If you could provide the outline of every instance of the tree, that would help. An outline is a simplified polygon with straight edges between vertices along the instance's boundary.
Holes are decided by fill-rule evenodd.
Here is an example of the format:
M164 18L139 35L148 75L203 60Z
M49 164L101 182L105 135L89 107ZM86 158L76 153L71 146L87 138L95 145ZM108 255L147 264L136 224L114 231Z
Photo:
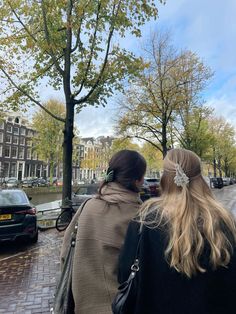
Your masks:
M16 0L7 0L0 3L0 70L4 88L2 95L5 95L5 101L0 105L4 106L10 104L13 109L25 104L34 103L43 109L54 118L64 123L63 158L63 200L71 198L72 156L73 127L75 110L79 113L82 108L88 105L97 106L106 104L106 99L113 94L115 90L122 90L122 79L136 74L140 64L140 60L127 50L116 44L120 37L125 37L128 32L135 36L141 36L140 27L151 18L157 18L157 8L154 1L138 0L99 0L93 1L83 0L79 1L69 0L42 0L38 1ZM66 116L62 118L44 108L38 90L44 82L56 90L62 90L65 96Z
M221 177L224 170L226 176L229 176L230 171L234 172L235 171L234 167L235 163L235 131L234 127L223 118L219 117L212 116L209 120L210 129L214 140L211 141L211 153L210 157L213 165L214 171L214 176L218 175L217 174L217 168Z
M36 136L33 138L34 148L38 154L40 159L48 163L49 163L50 173L50 179L52 182L53 173L55 166L62 163L62 154L63 132L63 123L55 119L51 116L46 113L44 109L40 109L33 115L32 124L33 128L37 131ZM59 116L63 119L65 116L65 105L55 100L49 100L44 106L47 110Z
M172 46L171 39L168 33L154 35L150 41L150 45L145 47L146 58L144 62L146 66L136 82L128 91L124 100L121 105L121 115L118 121L118 127L119 133L127 136L139 138L148 142L161 151L164 158L173 141L172 135L170 131L181 109L190 105L196 100L210 76L209 69L205 67L196 55L188 51L179 52Z
M147 175L153 176L154 175L160 174L160 170L162 169L163 165L163 161L161 152L154 147L154 146L149 143L144 143L140 151L141 153L144 157L147 163Z
M111 148L111 156L117 152L121 150L127 149L131 150L135 150L139 151L140 149L139 145L132 142L130 139L126 138L117 138L113 140Z
M210 108L202 106L192 108L190 112L185 112L185 116L182 112L179 116L181 117L181 125L175 128L174 132L178 140L183 148L188 149L193 151L200 157L204 159L214 138L209 126L209 118L212 112Z

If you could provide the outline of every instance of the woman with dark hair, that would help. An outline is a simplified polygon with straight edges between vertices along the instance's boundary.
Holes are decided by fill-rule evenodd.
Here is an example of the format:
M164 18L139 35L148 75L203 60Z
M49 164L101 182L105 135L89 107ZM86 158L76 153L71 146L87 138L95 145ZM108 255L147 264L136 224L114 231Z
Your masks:
M234 299L236 295L236 224L233 215L220 204L214 197L210 189L201 174L201 163L199 157L193 152L183 149L171 149L164 160L163 174L160 181L162 193L160 199L154 198L149 200L141 206L138 218L129 224L125 242L120 258L119 277L120 283L124 282L130 274L130 268L134 261L138 247L139 270L136 275L127 304L126 314L235 314L236 310Z
M141 203L139 195L139 188L142 184L146 170L146 161L138 152L130 150L123 150L116 153L111 159L103 182L97 195L86 203L81 213L78 210L66 231L64 238L61 257L62 264L70 242L70 237L76 223L78 222L78 228L73 265L72 280L72 289L75 305L75 314L111 314L111 303L115 295L118 286L117 279L117 275L118 257L122 246L129 221L136 216L138 210Z

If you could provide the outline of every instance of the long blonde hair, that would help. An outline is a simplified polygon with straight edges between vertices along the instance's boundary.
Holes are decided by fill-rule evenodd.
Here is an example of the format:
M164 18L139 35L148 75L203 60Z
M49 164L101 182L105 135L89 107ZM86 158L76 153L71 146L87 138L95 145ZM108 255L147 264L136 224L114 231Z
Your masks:
M230 212L223 208L220 203L216 201L210 189L201 174L201 163L199 157L194 153L188 150L182 149L171 149L164 160L164 171L161 180L161 187L162 193L160 199L151 199L143 204L139 214L141 226L145 225L151 227L165 226L168 234L168 244L165 251L165 256L171 267L175 268L179 272L184 274L190 277L198 272L205 272L206 270L200 261L203 252L207 245L209 248L209 265L213 270L220 266L227 267L232 255L236 240L236 224L234 219ZM180 166L189 181L179 187L175 182L176 168Z

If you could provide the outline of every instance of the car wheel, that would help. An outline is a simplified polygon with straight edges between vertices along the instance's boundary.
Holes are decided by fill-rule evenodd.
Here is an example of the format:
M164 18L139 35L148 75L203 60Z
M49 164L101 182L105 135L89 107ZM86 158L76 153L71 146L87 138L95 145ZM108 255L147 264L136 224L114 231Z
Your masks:
M37 231L33 238L30 238L30 242L34 244L38 242L38 229Z

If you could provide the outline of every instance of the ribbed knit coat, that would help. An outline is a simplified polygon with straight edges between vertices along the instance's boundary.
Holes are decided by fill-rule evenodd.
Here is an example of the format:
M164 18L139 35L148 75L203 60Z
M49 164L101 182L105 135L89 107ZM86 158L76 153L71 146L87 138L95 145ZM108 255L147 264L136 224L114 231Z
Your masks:
M117 183L112 182L105 186L102 191L102 196L93 198L86 203L81 214L78 210L66 232L64 238L61 254L61 260L62 262L70 243L70 238L76 222L79 221L74 260L72 278L72 289L75 302L75 314L111 314L111 304L117 290L117 276L118 258L125 236L129 221L136 215L141 202L138 193L127 190Z

